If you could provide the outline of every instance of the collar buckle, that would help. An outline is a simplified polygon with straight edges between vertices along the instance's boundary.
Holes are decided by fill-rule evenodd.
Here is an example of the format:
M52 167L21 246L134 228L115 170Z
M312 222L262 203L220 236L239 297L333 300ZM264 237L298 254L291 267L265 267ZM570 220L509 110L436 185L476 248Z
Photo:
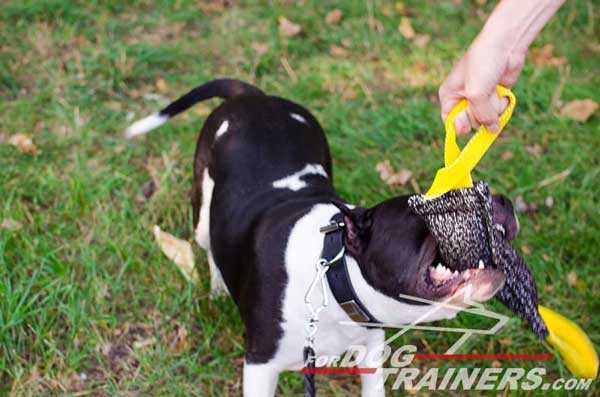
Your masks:
M324 234L327 234L341 229L345 227L345 223L343 222L339 222L334 220L330 220L329 224L324 226L320 227L319 231Z

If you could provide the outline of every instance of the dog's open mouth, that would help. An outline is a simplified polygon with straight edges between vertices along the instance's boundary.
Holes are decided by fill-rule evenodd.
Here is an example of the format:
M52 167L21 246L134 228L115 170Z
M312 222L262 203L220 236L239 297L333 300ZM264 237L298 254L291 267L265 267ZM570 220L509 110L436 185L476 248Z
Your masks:
M433 236L429 235L424 244L421 259L421 264L419 272L419 279L423 292L434 300L445 300L449 299L456 302L465 301L483 302L493 297L503 286L505 279L503 272L481 261L474 267L459 269L453 268L443 260Z

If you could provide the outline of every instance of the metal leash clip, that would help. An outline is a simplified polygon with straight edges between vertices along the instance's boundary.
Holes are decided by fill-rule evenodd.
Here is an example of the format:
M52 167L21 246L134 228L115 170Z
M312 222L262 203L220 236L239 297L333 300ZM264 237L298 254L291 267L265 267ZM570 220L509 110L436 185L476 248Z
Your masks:
M345 254L345 249L343 246L342 248L335 257L328 261L328 260L321 258L316 264L316 273L305 295L304 300L309 313L308 314L305 329L307 336L307 346L313 347L314 342L314 336L317 331L317 324L319 320L319 314L329 303L329 298L327 282L325 276L331 264L336 262ZM322 296L321 303L315 307L312 303L312 297L319 283ZM336 222L336 228L343 227L344 226L338 226ZM334 226L330 224L329 226Z

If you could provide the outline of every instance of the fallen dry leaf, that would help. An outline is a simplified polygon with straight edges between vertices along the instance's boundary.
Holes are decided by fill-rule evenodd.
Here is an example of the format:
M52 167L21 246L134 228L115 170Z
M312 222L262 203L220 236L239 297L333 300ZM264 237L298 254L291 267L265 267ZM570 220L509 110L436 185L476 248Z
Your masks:
M269 49L269 44L267 43L253 42L251 45L252 49L253 49L260 55L262 55L266 53Z
M514 153L510 151L507 151L502 153L501 158L503 160L510 160L514 157Z
M406 16L412 15L415 13L415 9L411 7L406 6L403 2L396 2L395 7L397 13L401 15Z
M162 93L166 92L168 89L168 85L164 79L159 79L155 82L155 86L158 91Z
M24 134L19 133L14 135L13 135L8 139L8 143L16 147L20 152L36 156L41 152L33 142L31 138Z
M334 25L339 23L341 19L343 14L341 10L337 9L334 9L327 13L326 18L325 16L325 21L327 24Z
M406 169L402 169L396 173L392 167L389 160L385 160L376 164L376 169L379 173L380 177L386 184L391 185L400 185L404 186L410 179L412 175L411 171Z
M528 209L527 203L525 201L522 195L517 195L514 202L515 206L515 210L518 212L526 212Z
M384 31L384 27L381 21L371 16L368 17L368 22L369 26L373 29L378 33L383 33Z
M285 17L280 15L279 20L279 31L282 36L288 37L292 37L296 36L302 32L302 26L298 24L292 22Z
M532 252L530 248L528 246L524 245L522 247L522 252L526 255L530 255Z
M540 155L544 153L545 152L545 148L539 144L537 143L536 143L526 147L526 151L530 154L535 155Z
M213 13L220 12L224 11L227 5L227 0L202 0L204 1L200 1L198 7L203 11L207 13Z
M586 122L594 113L597 109L599 105L594 101L590 99L584 99L582 100L577 100L571 101L567 103L561 108L560 113L562 115L573 119L580 122Z
M329 52L332 57L340 57L344 58L350 56L350 52L347 48L335 45L332 45Z
M194 258L192 248L189 242L177 238L168 233L161 230L159 226L155 225L154 228L154 234L158 244L164 254L175 263L182 274L187 280L193 283L197 283L198 279L198 275L194 263Z
M341 40L342 45L346 48L351 48L352 43L350 39L346 38Z
M402 17L400 23L398 27L398 30L403 37L409 40L411 40L415 37L416 33L412 27L410 20L408 17Z
M540 48L532 48L532 56L534 65L539 66L552 66L556 67L564 65L567 63L567 59L563 56L557 57L553 54L554 50L554 46L551 44L547 44Z
M413 40L412 41L416 46L420 48L424 48L429 42L431 38L430 35L422 34L416 34Z
M155 337L150 337L144 339L133 342L133 348L136 349L142 349L149 346L156 344L157 340Z
M567 281L569 286L574 287L577 285L577 279L578 281L577 273L573 272L569 272L567 275Z
M388 6L384 6L381 8L381 12L383 16L389 17L393 16L393 11L391 7Z
M18 230L22 228L22 224L19 222L15 220L8 218L4 218L0 224L0 229L2 229L10 231L14 231Z
M173 351L177 353L180 353L184 351L187 345L187 338L188 334L184 326L180 326L179 328L173 344Z

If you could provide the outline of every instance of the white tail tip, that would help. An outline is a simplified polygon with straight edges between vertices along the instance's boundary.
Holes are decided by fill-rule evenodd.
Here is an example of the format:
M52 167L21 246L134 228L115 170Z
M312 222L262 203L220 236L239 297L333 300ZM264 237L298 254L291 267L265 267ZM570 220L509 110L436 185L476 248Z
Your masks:
M125 135L128 138L132 138L136 136L142 135L160 126L168 121L169 117L158 113L155 113L142 119L137 121L127 128Z

